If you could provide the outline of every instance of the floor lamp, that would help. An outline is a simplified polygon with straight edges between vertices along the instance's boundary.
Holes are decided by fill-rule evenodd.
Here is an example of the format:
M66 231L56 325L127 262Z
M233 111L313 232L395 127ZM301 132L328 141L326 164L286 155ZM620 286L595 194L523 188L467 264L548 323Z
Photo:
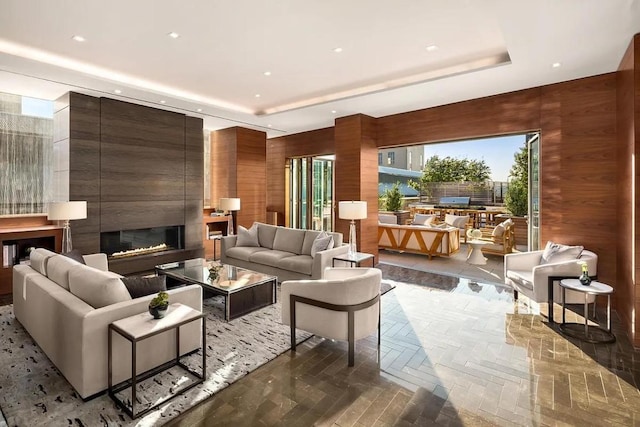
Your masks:
M240 210L240 198L221 198L219 201L219 209L224 211L227 215L231 214L228 223L228 228L227 235L234 235L234 218L235 212Z
M359 220L367 218L367 201L339 201L339 218L342 219L351 220L349 231L349 242L348 257L354 257L357 251L356 236L355 220Z
M62 251L64 253L72 251L72 244L70 228L70 220L85 219L87 218L87 201L69 201L67 202L53 202L49 204L48 215L48 220L53 220L64 221L63 226Z

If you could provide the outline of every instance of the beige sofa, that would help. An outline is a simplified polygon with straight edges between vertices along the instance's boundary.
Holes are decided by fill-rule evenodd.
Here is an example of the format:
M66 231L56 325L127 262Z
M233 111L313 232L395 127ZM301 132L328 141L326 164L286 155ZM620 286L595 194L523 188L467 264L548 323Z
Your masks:
M108 388L108 326L111 322L147 311L149 302L155 295L132 299L116 273L107 271L107 258L105 254L84 255L85 265L64 256L40 248L31 252L31 265L18 265L13 268L13 300L15 317L83 399L87 399ZM137 346L137 372L142 372L175 358L175 331L170 331L140 342ZM115 385L131 377L131 349L129 343L117 334L113 334L113 379ZM196 284L168 291L171 303L181 303L202 311L202 288ZM194 322L181 327L181 354L201 348L201 322ZM95 308L76 295L80 295L98 305L114 302L99 308Z
M454 227L444 226L440 228L428 226L410 225L402 225L378 223L378 247L384 249L428 255L429 259L433 256L448 256L459 251L460 247L460 229Z
M348 245L343 245L342 233L329 232L334 241L334 248L317 252L314 257L310 256L313 242L320 232L312 230L295 229L260 223L254 223L258 228L258 240L259 246L236 246L237 236L224 236L221 241L221 262L279 277L278 281L305 279L320 279L325 268L330 267L334 256L347 254Z

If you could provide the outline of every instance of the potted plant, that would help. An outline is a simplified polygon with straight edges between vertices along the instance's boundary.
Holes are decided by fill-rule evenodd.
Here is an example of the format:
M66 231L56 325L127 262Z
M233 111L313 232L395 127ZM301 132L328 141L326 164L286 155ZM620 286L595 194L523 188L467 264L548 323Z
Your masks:
M396 182L393 186L385 191L384 196L384 210L390 212L394 213L398 218L398 224L404 224L409 217L409 211L402 211L404 198L400 189L400 183Z
M158 293L156 297L153 298L149 304L149 312L155 319L159 319L165 316L169 303L169 296L167 292L162 291Z

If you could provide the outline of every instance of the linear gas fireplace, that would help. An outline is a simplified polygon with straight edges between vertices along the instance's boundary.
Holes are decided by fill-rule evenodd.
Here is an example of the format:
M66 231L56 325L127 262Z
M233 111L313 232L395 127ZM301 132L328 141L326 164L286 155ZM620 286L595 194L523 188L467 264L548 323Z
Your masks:
M177 226L157 227L152 228L106 232L101 233L101 252L106 253L111 259L126 258L141 255L174 250L179 250L184 248L184 225Z

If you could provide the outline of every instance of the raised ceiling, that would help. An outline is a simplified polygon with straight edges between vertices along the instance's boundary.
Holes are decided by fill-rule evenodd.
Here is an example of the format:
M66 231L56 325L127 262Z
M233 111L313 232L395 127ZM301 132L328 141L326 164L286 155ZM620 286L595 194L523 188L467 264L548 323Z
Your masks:
M238 125L264 130L271 137L330 126L337 117L360 113L376 117L615 71L632 36L640 31L640 0L348 0L301 1L295 0L176 1L172 0L56 0L1 0L0 27L0 91L53 99L70 90L122 99L202 116L209 130ZM83 36L84 42L74 41L73 36Z

